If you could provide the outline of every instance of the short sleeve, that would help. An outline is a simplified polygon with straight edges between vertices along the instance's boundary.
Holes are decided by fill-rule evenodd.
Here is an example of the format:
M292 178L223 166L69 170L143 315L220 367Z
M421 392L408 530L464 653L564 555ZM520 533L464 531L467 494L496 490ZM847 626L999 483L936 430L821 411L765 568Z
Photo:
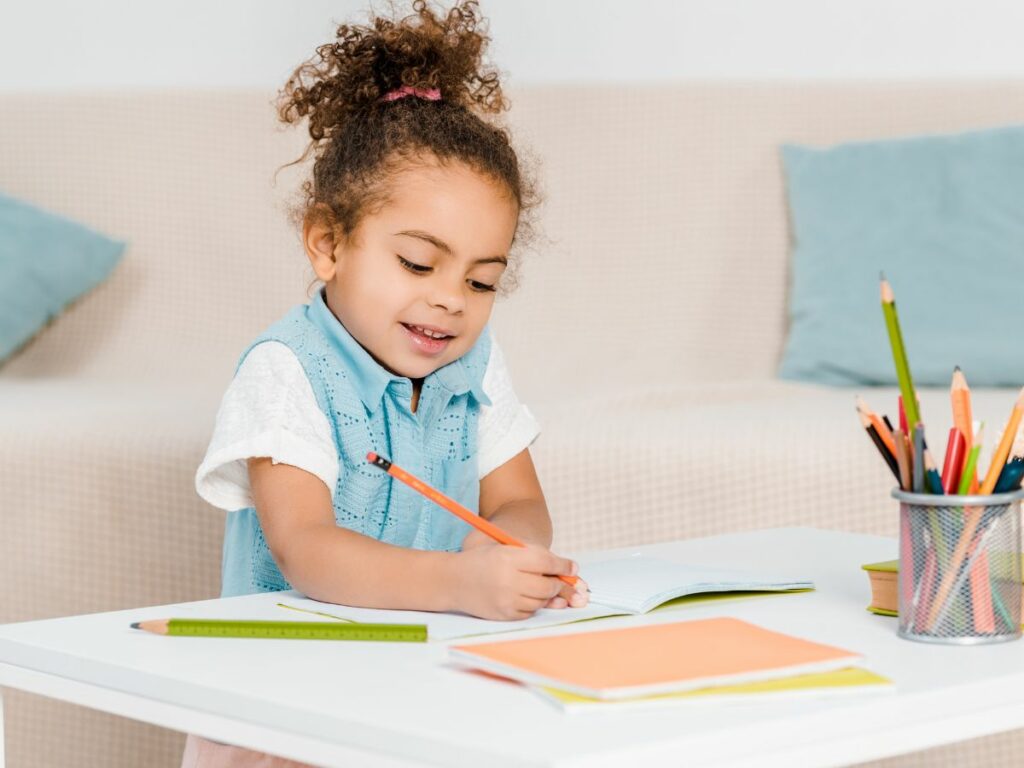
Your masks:
M491 406L481 405L478 436L478 470L480 479L519 454L533 443L540 431L538 423L527 407L519 401L514 391L503 354L496 340L492 337L490 354L482 385L485 393L491 401Z
M248 353L222 399L209 446L195 477L196 492L213 506L230 511L253 506L246 459L257 457L270 457L274 463L283 463L301 468L320 478L328 488L333 498L338 477L338 458L329 421L318 405L311 385L297 357L286 344L268 341L257 345Z

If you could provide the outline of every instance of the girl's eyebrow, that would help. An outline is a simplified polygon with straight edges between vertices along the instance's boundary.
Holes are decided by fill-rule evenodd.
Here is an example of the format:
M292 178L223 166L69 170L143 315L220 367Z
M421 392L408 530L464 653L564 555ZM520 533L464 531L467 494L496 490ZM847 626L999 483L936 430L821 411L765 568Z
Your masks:
M448 255L452 255L452 250L448 244L427 232L419 230L404 230L393 234L397 235L406 236L423 240L431 244ZM495 256L491 257L485 257L475 260L473 264L498 263L507 265L507 258L503 256Z

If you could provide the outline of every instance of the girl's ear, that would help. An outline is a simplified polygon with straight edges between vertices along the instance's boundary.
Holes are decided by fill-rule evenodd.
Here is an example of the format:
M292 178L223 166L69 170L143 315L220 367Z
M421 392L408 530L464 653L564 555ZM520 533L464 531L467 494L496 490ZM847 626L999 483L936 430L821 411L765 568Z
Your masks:
M305 251L318 278L324 282L328 282L335 277L337 269L336 253L337 239L333 213L326 204L316 203L304 217L302 238Z

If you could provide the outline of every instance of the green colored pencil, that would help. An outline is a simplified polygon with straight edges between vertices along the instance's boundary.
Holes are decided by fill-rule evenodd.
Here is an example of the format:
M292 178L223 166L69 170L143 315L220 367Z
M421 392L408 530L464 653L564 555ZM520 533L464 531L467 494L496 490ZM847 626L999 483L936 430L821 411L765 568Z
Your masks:
M898 381L904 405L908 425L912 426L921 421L909 366L902 338L892 288L883 275L881 277L881 297L883 312L888 331Z
M974 444L969 451L967 460L961 475L959 486L957 490L958 495L965 495L969 493L971 484L976 475L976 470L982 444L984 425L982 424L974 438Z
M173 618L146 621L130 624L134 628L158 634L179 636L284 639L413 642L425 642L427 638L427 626L418 624L396 624L282 621Z

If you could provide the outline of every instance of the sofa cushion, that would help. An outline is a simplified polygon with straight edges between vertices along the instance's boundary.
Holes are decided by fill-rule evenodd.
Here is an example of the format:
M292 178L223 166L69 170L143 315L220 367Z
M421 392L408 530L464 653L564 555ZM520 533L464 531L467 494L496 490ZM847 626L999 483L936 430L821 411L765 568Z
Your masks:
M0 362L22 346L66 306L106 278L122 256L126 244L108 238L82 225L0 193Z
M789 331L780 372L782 377L835 385L895 383L895 371L880 305L879 274L883 270L893 287L912 373L916 384L948 385L954 365L962 366L972 386L1019 386L1024 383L1024 356L1010 353L1018 348L1014 330L1024 326L1024 306L1019 285L1021 256L1024 251L1024 125L951 135L844 144L826 150L786 145L783 150L794 239Z

